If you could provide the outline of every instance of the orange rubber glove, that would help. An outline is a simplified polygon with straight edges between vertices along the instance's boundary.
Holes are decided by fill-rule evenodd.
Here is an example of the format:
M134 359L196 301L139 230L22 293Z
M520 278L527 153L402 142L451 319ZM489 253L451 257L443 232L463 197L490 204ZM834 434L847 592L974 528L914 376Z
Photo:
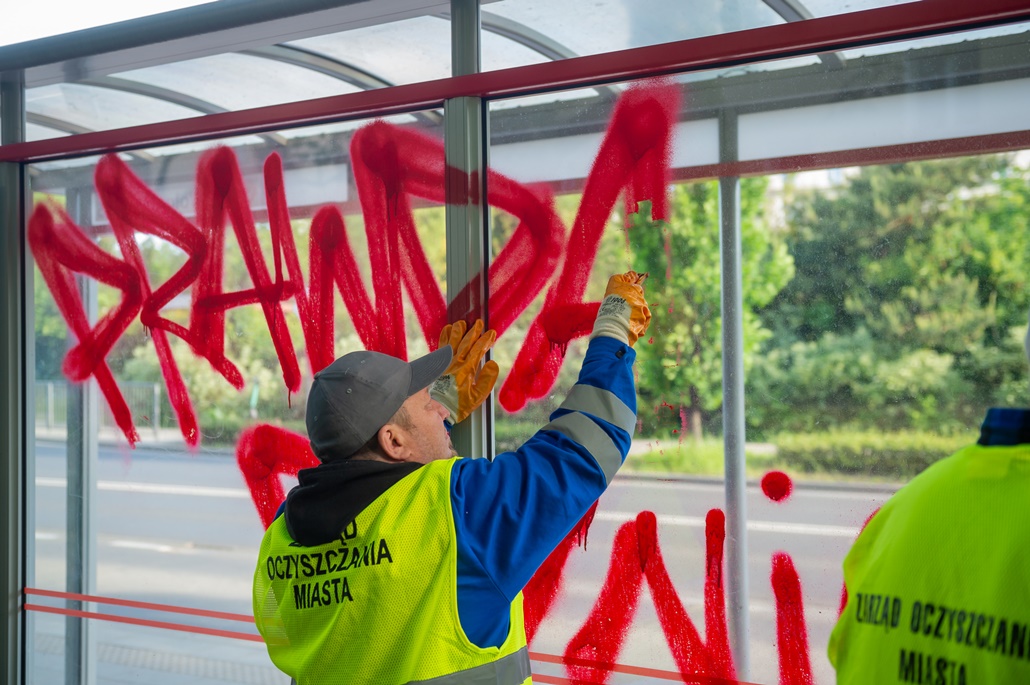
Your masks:
M612 337L633 346L639 337L643 336L649 327L651 316L644 294L643 283L649 274L639 274L633 271L629 271L623 274L617 274L610 277L602 303L598 312L590 339L599 336Z
M451 413L447 421L452 426L463 420L490 395L499 374L499 367L493 359L483 363L483 358L496 341L496 331L490 330L484 331L484 322L478 319L471 329L466 332L466 323L462 321L445 326L441 333L440 346L451 345L453 352L452 362L443 375L430 386L430 396L442 404Z

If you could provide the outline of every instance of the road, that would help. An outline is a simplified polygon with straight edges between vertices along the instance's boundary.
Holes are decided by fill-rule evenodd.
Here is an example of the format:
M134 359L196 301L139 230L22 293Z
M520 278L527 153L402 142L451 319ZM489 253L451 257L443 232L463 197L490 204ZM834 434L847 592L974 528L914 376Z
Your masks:
M188 454L151 448L129 449L102 447L96 470L95 530L96 595L250 615L250 587L262 526L231 454ZM799 486L785 503L772 503L755 487L747 491L751 682L778 683L774 599L769 580L771 554L781 550L791 554L801 578L815 681L827 685L834 680L824 652L835 619L841 594L841 560L866 517L890 495L884 490ZM672 581L692 620L703 630L704 518L710 508L725 508L722 483L647 479L619 476L602 499L585 548L572 552L559 602L544 621L531 649L558 656L585 620L604 581L616 529L645 509L657 515L659 544ZM261 643L93 620L98 683L288 683L272 668ZM36 457L35 540L31 587L65 590L66 507L65 460L62 445L39 443ZM645 590L618 663L668 670L676 670L649 595ZM36 683L63 683L60 654L64 651L64 617L32 611ZM146 619L254 633L252 625L224 620L105 606L98 609ZM613 685L662 681L621 674L612 678ZM541 673L561 675L560 668L534 663ZM31 601L60 607L59 601L35 598Z

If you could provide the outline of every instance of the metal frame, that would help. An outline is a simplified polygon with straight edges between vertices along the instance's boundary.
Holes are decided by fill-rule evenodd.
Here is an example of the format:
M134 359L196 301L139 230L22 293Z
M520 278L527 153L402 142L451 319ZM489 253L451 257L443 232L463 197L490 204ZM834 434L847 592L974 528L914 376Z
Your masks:
M475 314L488 323L488 314L485 310L487 289L485 279L479 279L480 291L460 300L456 297L475 276L486 273L487 258L483 249L489 244L485 203L486 136L484 103L481 98L464 96L446 100L444 107L445 155L447 167L457 173L448 173L446 179L446 273L450 320L471 311L475 302L482 303L484 310ZM452 71L455 76L479 73L481 66L480 25L481 18L478 0L451 0L452 54ZM453 428L451 435L457 453L474 458L489 457L493 441L490 402L476 410L464 421Z
M68 384L67 484L66 489L66 559L65 592L81 595L95 595L96 573L96 537L95 520L96 498L96 469L99 447L99 394L96 381L91 378L85 383ZM93 622L82 617L69 615L65 617L65 685L91 685L96 682L96 630ZM96 324L98 314L98 283L90 277L75 276L90 325ZM80 188L69 191L67 198L67 209L71 218L79 224L85 223L90 214L91 192ZM95 611L95 604L70 599L67 608L76 611Z
M5 519L0 530L0 583L7 598L0 630L3 668L0 679L17 684L24 677L24 618L20 609L26 569L26 446L25 319L24 172L21 163L251 133L264 133L278 128L446 107L448 164L465 172L466 183L448 187L448 293L453 293L486 263L487 221L483 190L486 161L484 99L523 95L562 88L593 87L636 78L724 67L807 54L832 52L866 44L917 38L959 30L1030 20L1030 8L1024 0L983 0L975 6L965 0L938 0L931 17L919 3L908 4L733 33L487 73L478 73L480 12L478 0L451 0L455 76L448 79L256 109L28 143L24 141L24 72L4 76L0 115L3 131L0 149L0 192L6 265L0 315L6 324L0 361L6 381L0 422L7 458L0 474L0 507ZM720 164L689 171L720 177L726 472L728 598L732 645L740 678L749 674L745 502L739 210L739 176L856 163L931 157L1029 146L1030 131L949 141L743 162L736 161L736 120L725 116L720 123ZM103 49L119 49L114 32L106 34L108 41L77 43L66 37L0 50L0 69L53 62L55 45L66 51L57 58L71 60L88 57ZM135 46L196 35L203 29L193 21L203 13L194 7L186 21L131 35ZM322 0L307 0L301 5L259 0L259 7L280 17L325 9ZM235 25L265 20L255 14L252 0L220 4ZM339 7L360 3L340 0L328 4ZM88 474L83 474L83 492L88 492ZM124 28L114 24L110 30L126 35ZM471 443L465 453L476 453Z
M162 143L183 142L267 131L282 127L325 123L372 116L382 116L442 107L444 100L464 96L488 99L524 95L562 88L589 87L631 79L718 68L813 53L841 50L873 43L919 38L943 33L1030 20L1030 6L1023 0L983 0L975 5L964 0L938 0L931 17L918 2L678 42L490 72L463 75L447 79L188 119L0 147L0 161L40 161L122 150Z
M208 44L236 45L246 36L256 38L258 24L292 21L291 32L303 31L308 34L325 33L327 29L342 23L384 21L384 14L394 19L415 13L421 13L446 3L441 0L393 0L385 13L380 11L384 2L374 9L366 0L296 0L286 3L276 0L222 0L216 3L208 3L7 46L0 47L0 70L17 70L76 61L102 54L121 52L184 39L194 40L201 36L209 36Z
M0 590L3 600L0 616L0 682L20 684L24 670L25 624L21 592L25 584L27 559L26 522L27 511L26 474L31 468L25 459L26 374L25 325L25 250L22 227L26 204L24 178L21 164L0 162L0 237L3 257L2 280L0 287L0 389L0 439L3 445L0 457ZM22 72L0 73L0 144L24 140L24 76Z
M726 586L729 639L738 678L748 680L751 671L748 642L749 630L747 516L743 355L743 292L741 271L740 180L739 176L721 176L719 180L719 200L721 283L723 419L724 433L724 486L726 505ZM721 162L728 163L736 161L738 154L738 122L736 113L726 112L719 118L719 149Z

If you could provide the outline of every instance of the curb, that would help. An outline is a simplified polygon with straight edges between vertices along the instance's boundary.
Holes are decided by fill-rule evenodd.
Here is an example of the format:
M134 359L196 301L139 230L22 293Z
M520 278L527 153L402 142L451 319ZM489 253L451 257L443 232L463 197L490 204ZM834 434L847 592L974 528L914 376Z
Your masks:
M792 475L791 479L794 487L798 489L815 490L848 490L862 492L875 492L893 494L905 485L902 483L883 483L859 481L829 481L800 479ZM725 479L718 476L694 475L690 474L634 472L618 471L618 478L642 481L677 482L710 485L724 485ZM760 487L760 479L748 478L746 482L746 487L756 489Z

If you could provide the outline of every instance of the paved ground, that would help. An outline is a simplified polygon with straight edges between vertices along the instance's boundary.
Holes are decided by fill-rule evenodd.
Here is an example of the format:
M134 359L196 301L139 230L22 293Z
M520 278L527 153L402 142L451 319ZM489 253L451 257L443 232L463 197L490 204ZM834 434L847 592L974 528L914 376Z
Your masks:
M102 596L244 614L250 613L250 583L261 526L230 452L192 454L145 443L136 449L102 446L97 467L95 592ZM840 588L840 562L864 518L890 494L882 489L800 485L785 504L772 504L753 486L748 491L749 548L748 560L753 682L778 682L775 642L775 607L768 578L772 553L783 549L793 556L802 580L816 682L829 685L833 676L823 653L835 617ZM585 550L574 551L559 601L542 626L532 649L558 655L587 616L605 579L615 529L644 509L657 513L661 548L672 579L690 617L703 624L704 515L712 507L724 507L723 487L717 479L659 479L620 475L603 499ZM285 683L271 666L261 643L91 620L95 651L95 667L99 683ZM39 441L36 452L34 587L63 590L66 586L66 504L63 445ZM669 670L674 668L649 593L645 592L619 662ZM62 684L65 617L32 612L35 683ZM97 610L253 634L252 626L151 611L125 610L104 606ZM658 681L620 675L611 680L612 685ZM538 663L539 672L560 675L561 669Z

